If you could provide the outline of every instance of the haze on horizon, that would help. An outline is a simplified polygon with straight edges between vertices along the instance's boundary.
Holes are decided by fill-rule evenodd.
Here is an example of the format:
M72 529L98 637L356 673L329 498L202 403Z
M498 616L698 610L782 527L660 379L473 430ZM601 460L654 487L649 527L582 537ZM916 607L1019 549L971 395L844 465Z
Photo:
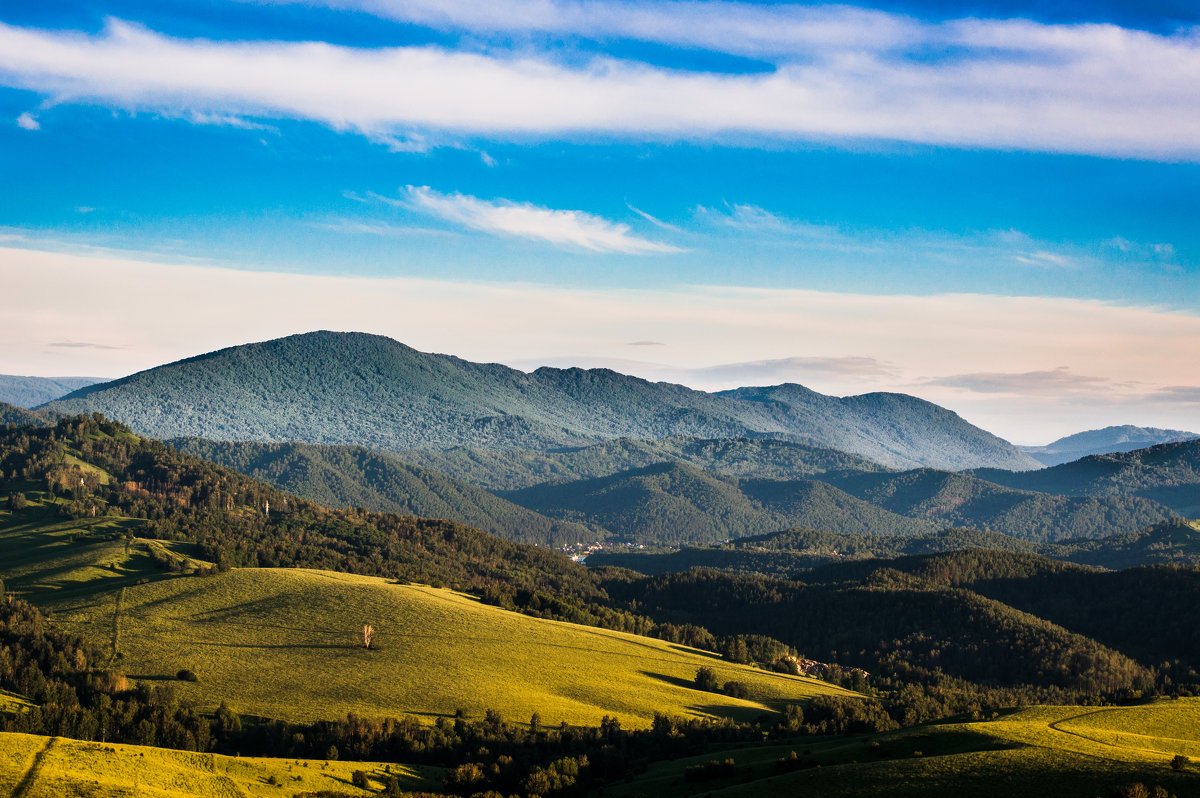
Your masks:
M961 19L950 2L887 0L849 5L599 0L439 4L420 0L347 0L149 4L141 0L71 1L0 9L0 173L13 189L0 198L0 272L11 300L0 309L0 374L119 376L217 348L322 328L382 333L419 349L518 366L598 366L709 390L789 381L838 395L889 389L928 398L1017 443L1037 443L1112 423L1200 430L1200 232L1193 215L1200 202L1200 97L1200 17L1175 4L983 2Z

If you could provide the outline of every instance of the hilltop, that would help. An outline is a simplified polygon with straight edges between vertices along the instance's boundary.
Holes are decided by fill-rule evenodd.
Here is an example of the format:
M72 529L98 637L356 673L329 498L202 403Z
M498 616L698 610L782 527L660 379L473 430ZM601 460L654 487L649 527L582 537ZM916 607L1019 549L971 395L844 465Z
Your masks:
M603 369L539 369L529 374L497 364L477 364L451 356L422 353L385 337L356 333L316 332L221 350L80 390L45 407L66 414L98 411L127 424L136 431L159 438L200 437L222 440L289 441L361 445L385 451L465 447L542 449L586 445L613 438L659 439L673 436L778 438L840 449L892 466L1031 468L1038 464L1008 443L972 425L947 409L901 394L879 394L842 398L826 396L795 385L712 394L666 383L655 383Z
M1044 446L1023 446L1017 447L1046 466L1053 466L1073 461L1087 456L1131 451L1165 443L1171 443L1200 438L1200 434L1194 432L1125 425L1085 431L1064 437Z
M42 377L7 375L0 375L0 403L5 403L28 409L34 408L82 388L103 382L104 378L82 377Z
M970 472L980 478L1019 489L1078 496L1140 497L1158 502L1186 517L1200 516L1200 439L1182 442L1163 444L1133 451L1090 456L1068 463L1032 472L1019 472L985 469Z

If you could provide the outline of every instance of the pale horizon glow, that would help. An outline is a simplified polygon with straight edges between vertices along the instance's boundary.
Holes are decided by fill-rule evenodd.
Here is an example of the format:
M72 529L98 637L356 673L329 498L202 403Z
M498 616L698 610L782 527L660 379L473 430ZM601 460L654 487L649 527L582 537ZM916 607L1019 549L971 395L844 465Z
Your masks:
M321 329L384 334L420 350L531 369L541 365L602 367L706 390L791 381L834 395L887 391L910 393L948 407L972 422L1017 444L1040 444L1087 428L1128 424L1200 431L1200 361L1195 357L1200 315L1076 299L981 295L895 296L691 285L645 290L565 288L546 285L294 274L151 262L127 255L50 252L12 246L0 249L0 276L12 296L34 296L56 285L54 303L8 303L0 308L0 373L51 376L74 374L116 377L220 348Z

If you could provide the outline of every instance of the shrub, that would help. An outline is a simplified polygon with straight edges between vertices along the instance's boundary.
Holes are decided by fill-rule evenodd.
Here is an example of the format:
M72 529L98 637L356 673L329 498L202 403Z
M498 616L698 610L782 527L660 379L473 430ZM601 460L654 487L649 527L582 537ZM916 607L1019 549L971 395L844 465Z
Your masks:
M177 674L177 678L182 681L193 682L198 682L198 675L193 671L189 669L180 669Z
M743 683L736 681L727 681L722 688L722 692L726 695L735 698L743 699L747 697L748 691L746 687Z
M357 788L365 790L369 788L369 784L367 774L361 770L355 770L352 774L352 785Z
M695 680L695 685L697 689L710 692L717 692L719 688L719 683L713 670L706 666L702 666L696 671Z
M1173 770L1178 771L1184 770L1190 762L1189 758L1186 756L1181 754L1173 757L1171 761L1171 766Z

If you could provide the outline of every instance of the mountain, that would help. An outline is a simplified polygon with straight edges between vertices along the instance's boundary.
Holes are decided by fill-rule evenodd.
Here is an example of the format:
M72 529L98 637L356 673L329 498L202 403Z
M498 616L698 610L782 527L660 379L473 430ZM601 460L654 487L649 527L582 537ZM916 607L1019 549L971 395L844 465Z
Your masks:
M1007 534L1030 541L1057 541L1076 538L1099 538L1140 529L1176 517L1166 506L1143 496L1125 495L1079 496L1047 495L1061 491L1022 489L996 484L970 475L927 469L917 469L899 473L867 473L847 472L819 477L837 488L888 511L915 518L927 519L944 526L968 527Z
M8 403L0 402L0 426L9 424L17 426L33 426L47 422L42 414Z
M1200 517L1200 439L1154 446L1133 451L1090 456L1042 470L1023 472L983 469L970 472L983 479L1016 488L1075 496L1136 496L1156 501L1187 517Z
M1126 452L1159 444L1176 442L1200 438L1200 434L1185 431L1123 425L1081 432L1062 438L1044 446L1019 446L1021 450L1048 467L1072 461L1090 455Z
M886 512L822 483L809 480L780 481L764 480L740 481L680 463L662 463L605 477L562 484L550 484L500 494L509 500L554 518L568 519L599 526L626 540L657 545L673 545L703 543L762 534L787 527L808 526L839 532L909 535L933 532L933 524Z
M706 568L804 580L805 572L835 564L977 549L1041 555L1051 559L1115 570L1148 565L1180 565L1200 568L1200 523L1174 520L1133 532L1098 539L1070 540L1057 543L1037 543L994 532L950 528L933 533L903 537L836 533L809 529L791 529L704 547L684 548L667 554L616 549L599 551L586 558L590 567L614 566L652 575Z
M458 447L443 451L407 450L396 454L406 462L432 469L490 490L515 490L547 483L560 483L604 476L666 462L680 462L726 476L791 479L844 471L873 472L891 470L874 462L849 453L787 441L759 438L704 439L687 437L672 437L659 440L615 439L583 447L570 447L546 451L523 449L487 449Z
M79 377L56 377L52 378L9 375L0 375L0 402L14 405L24 408L34 408L82 388L103 382L103 378Z
M219 442L193 438L184 438L167 441L175 449L235 470L297 496L330 507L361 507L377 512L387 512L456 521L508 540L556 547L568 543L593 541L602 535L580 524L553 520L498 497L482 489L433 471L404 464L390 456L357 447L286 443Z
M139 432L161 438L193 436L222 440L292 441L361 445L380 450L447 449L456 446L541 449L585 445L620 437L659 439L673 436L778 438L845 450L894 467L925 465L953 469L993 467L1021 470L1037 463L1008 443L968 423L949 410L912 397L885 393L839 399L790 385L711 394L676 385L650 382L604 369L539 369L529 374L496 364L477 364L451 356L422 353L383 336L322 331L229 348L79 390L46 406L62 413L101 412L126 423Z

